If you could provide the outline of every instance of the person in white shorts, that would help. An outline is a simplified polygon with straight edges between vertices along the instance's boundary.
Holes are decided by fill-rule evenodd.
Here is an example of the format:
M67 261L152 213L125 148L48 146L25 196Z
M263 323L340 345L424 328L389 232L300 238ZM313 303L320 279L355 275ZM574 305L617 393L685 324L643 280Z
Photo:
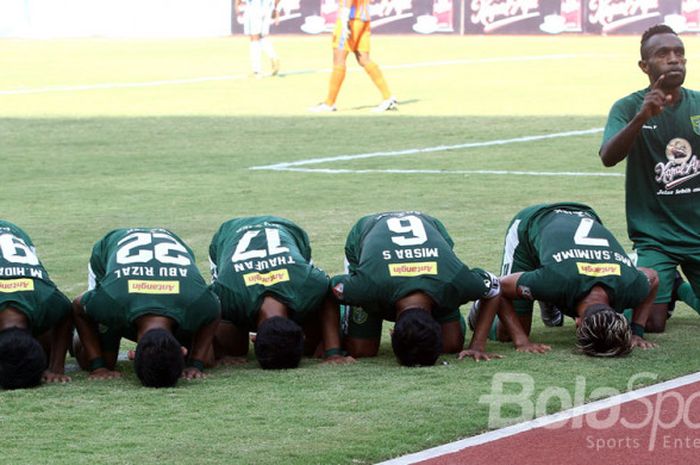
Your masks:
M279 59L268 37L272 20L274 19L277 25L279 21L278 0L236 0L236 9L238 13L243 7L243 14L244 34L250 37L250 58L253 75L258 78L262 77L261 70L261 55L264 51L271 61L272 75L278 75L280 64Z

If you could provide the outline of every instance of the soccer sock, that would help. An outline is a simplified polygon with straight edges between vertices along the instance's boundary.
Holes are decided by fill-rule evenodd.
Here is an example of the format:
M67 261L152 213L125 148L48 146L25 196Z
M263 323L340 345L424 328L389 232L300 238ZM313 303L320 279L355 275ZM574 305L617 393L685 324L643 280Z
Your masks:
M380 91L384 100L388 99L391 95L388 85L385 80L381 71L376 63L371 62L363 67L372 80L375 85Z
M273 60L277 59L277 55L272 45L272 42L266 37L262 37L259 42L263 52L272 60Z
M698 313L700 314L700 300L694 292L689 282L683 282L678 289L678 295L679 299L685 303Z
M250 41L250 59L252 72L257 74L261 72L261 50L260 41Z
M330 106L334 104L346 74L346 66L336 66L334 65L330 79L328 95L325 103Z

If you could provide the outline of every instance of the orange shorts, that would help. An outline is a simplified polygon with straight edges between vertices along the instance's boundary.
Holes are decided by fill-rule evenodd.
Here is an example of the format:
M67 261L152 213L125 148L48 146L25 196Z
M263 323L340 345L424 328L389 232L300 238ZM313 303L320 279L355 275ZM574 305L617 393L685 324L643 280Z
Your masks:
M347 30L341 21L337 21L333 35L333 48L343 50L354 52L364 52L369 53L370 49L370 22L357 19L353 19L349 21L350 28L349 35Z

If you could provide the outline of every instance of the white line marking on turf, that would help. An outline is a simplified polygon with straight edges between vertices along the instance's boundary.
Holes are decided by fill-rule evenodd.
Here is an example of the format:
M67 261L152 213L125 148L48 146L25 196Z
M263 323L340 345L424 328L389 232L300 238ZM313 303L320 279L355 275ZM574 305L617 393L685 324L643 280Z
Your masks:
M20 95L55 92L73 92L97 90L154 87L173 85L184 85L215 81L227 81L248 79L247 73L237 75L229 75L150 81L117 83L119 82L78 85L66 85L0 90L0 95ZM502 57L437 61L384 66L387 69L407 69L442 66L488 63L538 61L570 59L577 58L576 54L552 54L550 55L522 56ZM294 75L324 73L331 73L330 67L322 69L294 70L282 73L282 75ZM360 69L351 68L354 73Z
M472 175L478 174L497 175L549 176L593 177L623 177L624 175L620 173L573 172L546 172L524 171L496 170L453 170L407 169L335 169L313 168L287 168L283 171L313 173L336 174L371 174L375 173L384 174L429 174Z
M700 372L699 372L636 390L624 393L550 415L489 432L465 439L379 463L375 465L408 465L460 451L469 447L480 445L528 431L540 428L576 417L585 415L659 393L678 388L700 381Z
M462 170L399 170L395 169L377 170L325 169L315 168L301 169L296 167L314 164L383 157L392 157L482 147L539 141L550 139L594 134L602 132L603 128L593 128L591 129L522 137L451 145L444 145L432 147L394 151L378 152L307 159L298 161L250 167L251 170L297 171L302 172L317 172L333 174L346 173L417 173L440 174L517 174L535 176L574 176L619 177L624 175L618 173L550 172L540 172L485 170L466 171Z

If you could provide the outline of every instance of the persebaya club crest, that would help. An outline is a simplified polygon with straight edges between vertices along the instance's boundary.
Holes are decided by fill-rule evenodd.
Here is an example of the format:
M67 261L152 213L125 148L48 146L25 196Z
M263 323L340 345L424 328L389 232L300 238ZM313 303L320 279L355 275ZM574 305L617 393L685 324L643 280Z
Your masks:
M694 132L698 135L700 135L700 115L694 115L690 117L691 125Z

